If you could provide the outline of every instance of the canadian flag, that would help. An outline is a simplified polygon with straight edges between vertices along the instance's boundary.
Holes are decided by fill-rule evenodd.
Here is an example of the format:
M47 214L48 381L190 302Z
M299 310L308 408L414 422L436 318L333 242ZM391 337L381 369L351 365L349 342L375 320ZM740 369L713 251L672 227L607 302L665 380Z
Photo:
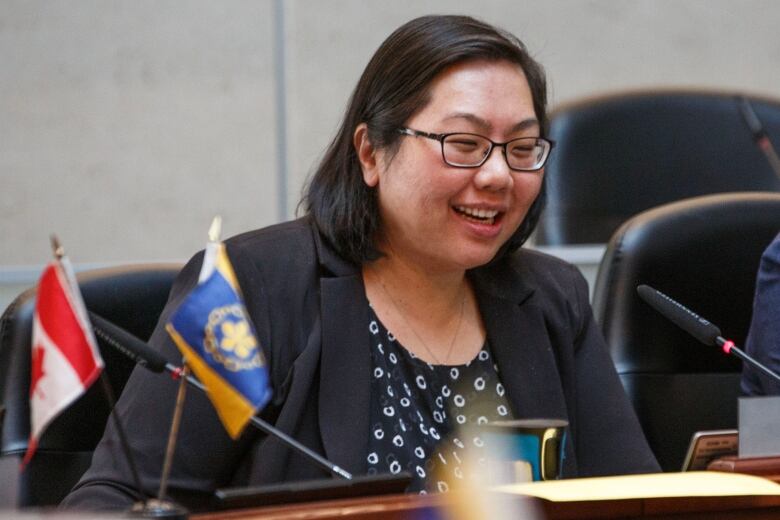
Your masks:
M98 377L103 365L95 339L88 321L86 310L66 258L48 264L42 275L39 283L33 323L30 399L31 432L27 450L22 465L26 465L34 454L41 435L50 422L82 394Z

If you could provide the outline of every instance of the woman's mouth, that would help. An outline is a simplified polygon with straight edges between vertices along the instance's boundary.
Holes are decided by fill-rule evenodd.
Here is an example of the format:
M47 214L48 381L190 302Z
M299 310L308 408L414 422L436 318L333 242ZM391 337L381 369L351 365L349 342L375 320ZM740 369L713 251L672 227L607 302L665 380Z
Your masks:
M461 206L453 206L454 211L465 219L476 223L490 225L494 224L500 213L498 210L477 208L472 208Z

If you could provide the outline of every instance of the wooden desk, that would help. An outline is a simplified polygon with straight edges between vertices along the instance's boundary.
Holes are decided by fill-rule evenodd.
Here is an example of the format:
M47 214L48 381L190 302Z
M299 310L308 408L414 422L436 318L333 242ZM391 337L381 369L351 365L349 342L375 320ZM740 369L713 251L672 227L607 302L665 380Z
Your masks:
M708 470L739 473L760 476L778 483L780 483L780 457L741 458L733 456L727 456L715 460L708 465Z
M619 519L637 518L650 520L673 519L697 520L768 519L777 520L780 516L780 496L765 496L751 497L740 496L736 497L698 497L624 500L589 502L562 502L554 503L527 497L513 497L542 511L542 517L551 520ZM192 520L336 520L380 520L442 518L441 516L426 515L436 508L452 504L454 498L449 495L420 496L416 495L393 495L378 497L369 497L280 506L275 506L209 513L194 515Z
M271 520L303 520L310 519L325 520L334 519L355 520L359 519L382 520L401 519L423 514L428 510L442 506L447 498L443 495L388 495L386 496L353 498L349 499L327 500L302 504L295 504L205 513L191 516L192 520L252 520L256 519Z

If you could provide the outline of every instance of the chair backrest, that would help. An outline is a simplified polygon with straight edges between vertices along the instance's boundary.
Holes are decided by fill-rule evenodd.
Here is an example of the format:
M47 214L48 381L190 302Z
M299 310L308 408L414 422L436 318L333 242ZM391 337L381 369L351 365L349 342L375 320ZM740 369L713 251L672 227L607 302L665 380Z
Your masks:
M19 473L17 506L57 505L88 468L94 448L101 437L110 411L99 384L94 384L85 394L52 422L41 437L36 454L26 468ZM170 264L145 264L93 270L80 273L77 278L87 308L144 340L150 337L166 301L173 281L181 266ZM30 357L32 321L36 293L34 288L19 295L0 317L0 387L4 412L0 424L2 430L0 456L21 458L26 451L30 429L29 408ZM116 396L120 394L134 364L113 348L100 343L99 347L106 366L105 370Z
M650 445L664 470L679 471L691 436L695 431L736 428L741 364L737 359L726 356L717 348L703 345L661 316L637 296L636 287L644 283L663 292L719 327L724 335L742 346L749 330L755 281L761 255L780 228L780 193L753 192L702 196L660 206L633 217L620 227L609 242L597 276L593 299L594 314L601 327L617 370L636 411Z
M606 242L621 223L639 212L676 200L714 193L746 191L780 191L780 179L773 172L766 158L754 142L740 111L738 99L730 93L667 90L616 94L588 99L559 107L551 113L550 137L557 142L547 166L547 206L541 217L533 240L540 245L593 244ZM751 105L775 146L780 148L780 100L748 97Z

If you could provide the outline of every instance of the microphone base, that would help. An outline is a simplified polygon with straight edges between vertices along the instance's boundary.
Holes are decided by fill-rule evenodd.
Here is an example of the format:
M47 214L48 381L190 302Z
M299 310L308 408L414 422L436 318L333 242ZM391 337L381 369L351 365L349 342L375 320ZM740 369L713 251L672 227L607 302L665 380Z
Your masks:
M169 520L187 520L189 517L189 511L181 506L171 501L155 499L150 499L144 502L138 502L133 505L129 512L129 516L135 518L157 518Z

